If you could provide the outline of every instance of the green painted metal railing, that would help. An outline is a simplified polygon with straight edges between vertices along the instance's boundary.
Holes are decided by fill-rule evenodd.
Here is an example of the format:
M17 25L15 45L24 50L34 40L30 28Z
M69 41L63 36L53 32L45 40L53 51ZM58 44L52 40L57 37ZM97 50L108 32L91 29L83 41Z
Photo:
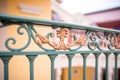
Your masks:
M95 58L95 80L98 80L98 70L99 62L98 64L99 56L102 53L104 53L106 60L106 75L105 79L108 80L108 68L109 56L112 52L115 56L115 75L114 80L118 80L118 70L117 72L118 61L117 59L120 52L120 32L119 30L115 30L102 28L90 26L87 26L72 24L60 22L43 20L34 18L23 17L17 16L8 15L4 14L0 14L0 19L1 23L0 28L1 28L12 25L19 25L18 29L17 27L17 32L19 35L23 35L24 33L19 30L23 29L27 32L28 40L25 46L21 48L14 48L10 47L9 42L9 41L13 41L12 45L16 44L16 42L15 38L8 38L5 42L5 47L10 51L0 52L0 57L4 64L4 80L9 80L8 76L9 76L8 72L9 62L11 58L15 55L25 55L28 59L30 63L30 80L34 80L34 68L33 64L35 59L38 55L44 55L44 54L48 55L51 61L51 80L54 80L54 62L56 57L61 54L66 54L66 55L68 58L68 80L72 80L72 59L75 54L81 54L83 57L83 80L86 80L86 60L88 55L90 54L94 54ZM70 30L74 29L81 30L85 31L84 35L85 35L86 39L85 37L86 50L82 50L83 45L81 45L82 41L75 39L77 38L75 34L74 35L73 34L75 43L77 43L78 47L76 48L66 47L69 46L64 44L64 47L68 50L65 50L61 47L59 48L64 50L62 50L60 50L54 46L54 45L47 41L52 34L53 36L53 33L48 33L47 37L44 37L42 36L43 41L46 41L43 43L47 43L51 45L55 48L49 49L44 47L40 44L36 43L36 36L34 35L38 34L37 30L35 29L34 25L39 25L52 27L54 29L60 28L64 28ZM43 51L37 51L32 52L28 51L24 52L23 50L27 48L31 42L31 40L32 38L38 47L39 45L39 48L45 50ZM63 42L61 40L61 42L63 46ZM105 42L104 41L104 40L108 42L107 43ZM40 36L39 36L40 38L42 37ZM103 44L104 48L102 46ZM59 30L58 32L60 32Z

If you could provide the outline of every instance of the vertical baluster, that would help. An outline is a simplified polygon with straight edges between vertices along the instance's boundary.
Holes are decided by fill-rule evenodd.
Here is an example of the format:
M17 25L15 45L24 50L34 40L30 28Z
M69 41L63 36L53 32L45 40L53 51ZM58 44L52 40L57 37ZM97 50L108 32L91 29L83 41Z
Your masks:
M109 61L109 57L110 53L103 53L105 54L106 62L106 69L105 76L105 80L108 80L108 67L109 69L108 65Z
M93 53L95 57L95 80L98 80L98 61L100 53Z
M27 55L25 56L29 59L30 65L30 80L34 80L34 63L33 65L35 58L38 56L36 55Z
M117 65L117 60L119 53L114 53L115 59L115 67L114 72L115 76L114 74L114 80L118 80L118 72L117 67L118 63Z
M57 56L56 54L51 55L53 54L49 55L48 55L51 61L51 80L54 80L55 76L54 78L54 61Z
M4 64L4 80L9 80L9 64L8 66L10 59L13 57L11 56L5 56L1 57L1 58Z
M83 57L83 80L86 80L86 59L89 54L85 53L87 54L81 54Z
M68 80L72 80L72 57L75 55L73 54L67 54L68 60L69 61L68 64Z

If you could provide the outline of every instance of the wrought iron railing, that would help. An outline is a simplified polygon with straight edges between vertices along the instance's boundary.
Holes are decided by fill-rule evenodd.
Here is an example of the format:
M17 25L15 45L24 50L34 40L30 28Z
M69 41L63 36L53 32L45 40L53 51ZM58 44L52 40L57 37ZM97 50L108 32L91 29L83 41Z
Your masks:
M78 25L60 22L50 21L32 18L22 17L18 16L14 16L10 15L0 14L0 19L1 23L0 28L7 27L5 26L9 27L11 25L19 25L19 27L17 29L17 33L20 35L24 35L24 32L21 31L21 29L24 29L27 33L28 40L24 47L20 48L14 48L9 45L10 41L12 41L12 46L16 44L16 42L17 42L15 38L8 38L5 42L5 47L10 51L0 51L0 57L4 64L4 80L9 80L8 77L9 76L8 72L9 62L11 58L15 55L25 55L28 59L30 63L30 80L34 80L34 68L33 64L35 59L37 56L37 55L41 55L45 54L48 55L51 61L51 80L54 80L54 62L56 57L61 54L65 54L68 58L68 80L72 80L72 71L71 73L72 67L72 59L75 54L81 54L83 57L83 80L86 80L86 59L89 54L94 54L95 58L95 80L98 80L98 64L99 55L102 53L104 53L106 60L106 74L105 79L108 80L108 66L109 56L112 52L114 54L115 58L115 74L114 80L118 80L118 73L117 68L118 64L118 56L120 52L120 31L118 30L114 30L110 29L102 28L97 27L89 26ZM48 33L46 36L44 36L38 32L35 26L35 25L46 26L52 27L54 29L54 33L53 31L49 32ZM32 39L36 45L41 49L43 50L41 51L22 51L27 48L31 42ZM77 34L72 33L72 30L77 30L81 32L82 33L75 35ZM46 44L49 45L49 48L44 46L42 45Z

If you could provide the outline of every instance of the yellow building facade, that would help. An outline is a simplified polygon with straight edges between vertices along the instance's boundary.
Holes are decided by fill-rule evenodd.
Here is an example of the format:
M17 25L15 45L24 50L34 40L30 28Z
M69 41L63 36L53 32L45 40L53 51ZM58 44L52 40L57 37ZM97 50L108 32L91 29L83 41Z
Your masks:
M45 19L50 20L51 18L51 11L50 4L51 4L50 0L0 0L0 13L4 14L8 14L13 15L22 16L36 18ZM30 76L29 63L28 59L24 56L13 56L9 63L9 80L30 80ZM34 62L34 79L37 80L50 80L50 61L47 55L40 55L39 57L38 55ZM12 25L6 28L0 29L0 36L4 36L4 38L2 39L0 39L0 44L3 45L5 41L8 37L12 37L16 38L17 42L16 45L14 45L10 43L10 46L17 48L17 47L21 47L25 45L27 40L27 34L25 33L26 34L22 36L18 34L17 33L17 29L18 25ZM21 6L22 3L23 8L27 6L29 10L29 7L35 9L41 12L34 13L36 14L33 13L22 11L20 6ZM27 51L40 51L39 47L37 47L32 40L30 46L26 49L24 50ZM51 28L47 27L44 27L36 26L36 28L40 27L41 28L37 29L41 34L46 35L47 33L45 32L50 31L51 31ZM0 63L0 80L3 80L3 64L1 60ZM6 50L4 46L0 46L1 49L0 50ZM40 8L40 10L38 9L36 8ZM24 33L24 30L23 31Z

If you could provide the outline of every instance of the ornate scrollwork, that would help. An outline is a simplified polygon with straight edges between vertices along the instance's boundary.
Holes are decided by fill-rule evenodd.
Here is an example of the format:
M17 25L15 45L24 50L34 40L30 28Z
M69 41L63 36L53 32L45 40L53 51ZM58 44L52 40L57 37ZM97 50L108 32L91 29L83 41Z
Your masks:
M86 34L79 34L79 37L73 34L71 34L71 32L66 28L61 28L57 29L56 27L55 32L56 33L48 33L47 36L43 36L36 31L33 25L34 24L17 24L20 25L17 29L17 33L20 35L25 35L23 34L25 33L20 30L23 29L27 32L28 37L28 41L27 42L23 47L19 48L12 48L10 44L9 46L10 41L12 41L12 44L15 45L16 43L16 39L14 38L9 38L5 41L5 45L8 50L13 51L21 51L28 47L30 43L31 39L32 38L38 46L42 49L46 51L49 50L77 50L81 48L82 46L86 46L86 43L88 48L88 49L93 50L99 49L100 50L107 49L112 50L116 49L120 49L120 35L111 33L98 32L86 31ZM49 45L53 48L55 49L48 49L42 46L43 44L47 44ZM57 42L54 40L56 37L58 41ZM50 37L53 38L53 41L50 39ZM78 46L73 49L74 48L71 48L75 46Z
M116 49L120 49L120 35L115 35L114 38L114 43L113 44Z
M14 48L10 47L9 42L12 41L12 44L15 45L16 43L16 39L14 38L9 38L5 41L5 45L8 50L13 51L19 51L23 50L28 47L29 43L30 45L31 38L30 33L28 29L25 25L26 24L19 24L19 27L17 28L17 32L19 35L23 35L25 33L20 31L22 29L23 29L27 32L28 36L28 41L27 42L23 47L19 48Z
M76 40L72 42L74 43L69 43L68 40L66 44L65 41L65 39L71 36L67 36L69 35L69 30L68 30L65 28L60 28L60 30L56 30L56 35L58 39L59 37L59 43L52 42L45 36L39 35L41 34L36 33L36 43L42 45L43 44L47 44L54 48L54 49L59 50L67 50L76 45L78 45L82 46L86 44L87 39L85 35L80 35L80 37Z
M89 41L88 39L88 48L91 50L96 50L97 49L102 50L105 49L103 50L107 49L112 50L116 49L120 49L120 35L118 35L111 33L95 32L90 32L90 33L88 37Z

